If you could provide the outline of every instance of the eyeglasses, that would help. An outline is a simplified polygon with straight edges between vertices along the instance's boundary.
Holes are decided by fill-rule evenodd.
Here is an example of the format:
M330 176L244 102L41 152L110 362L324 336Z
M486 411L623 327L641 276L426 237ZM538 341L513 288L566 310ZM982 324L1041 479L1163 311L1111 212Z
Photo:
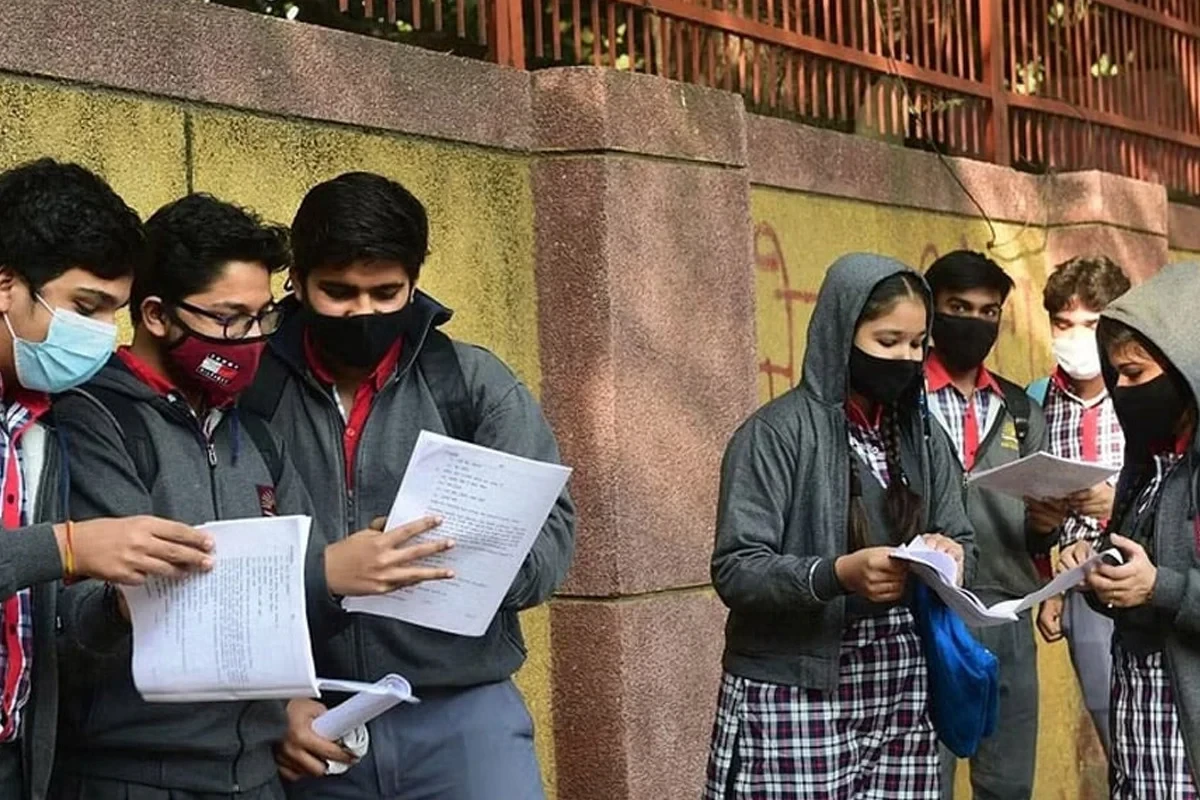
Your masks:
M230 315L224 315L181 301L173 303L176 307L197 315L219 322L222 326L222 337L227 340L238 340L246 338L257 323L261 335L268 336L276 332L280 327L283 317L283 309L272 303L256 314L238 313Z

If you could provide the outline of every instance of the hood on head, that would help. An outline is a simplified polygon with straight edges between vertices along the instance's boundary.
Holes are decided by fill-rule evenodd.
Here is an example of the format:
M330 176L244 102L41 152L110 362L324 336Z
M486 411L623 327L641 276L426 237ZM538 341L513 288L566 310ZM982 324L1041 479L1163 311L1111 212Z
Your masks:
M893 258L873 254L854 253L841 256L829 268L820 289L808 330L801 383L813 394L824 403L842 405L846 400L850 356L857 322L872 292L879 283L897 274L908 273L916 277L926 296L930 300L928 288L920 274Z
M1113 302L1102 312L1100 326L1109 321L1119 322L1135 330L1154 345L1182 377L1191 393L1193 404L1200 394L1200 342L1193 316L1200 307L1200 263L1181 263L1163 267L1155 276L1131 289ZM1110 391L1114 388L1118 377L1108 361L1107 354L1102 352L1101 359L1105 383ZM1194 450L1200 437L1193 441Z

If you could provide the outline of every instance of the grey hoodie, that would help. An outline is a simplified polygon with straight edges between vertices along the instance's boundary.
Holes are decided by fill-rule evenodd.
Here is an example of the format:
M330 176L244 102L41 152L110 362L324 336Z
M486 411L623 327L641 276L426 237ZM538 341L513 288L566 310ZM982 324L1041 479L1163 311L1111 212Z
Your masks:
M271 747L287 730L282 701L153 704L142 701L132 681L130 627L115 609L112 592L99 581L86 581L64 588L60 594L61 727L57 768L86 777L121 780L172 789L225 794L248 790L278 779ZM200 427L183 399L159 396L115 357L84 389L100 387L122 396L142 418L157 453L161 470L150 486L143 484L115 421L92 398L71 393L59 398L54 409L71 447L71 513L75 519L153 514L190 524L263 515L262 492L274 484L268 465L249 436L239 429L236 411L227 412L211 433L212 467ZM279 483L274 486L278 514L313 514L311 502L280 441L284 465ZM313 625L321 624L320 613L336 614L323 579L323 563L319 558L323 537L314 533L309 562L309 617Z
M1153 551L1150 555L1158 570L1151 604L1164 624L1166 661L1193 777L1200 776L1200 556L1197 552L1197 477L1200 473L1200 428L1181 465L1170 474L1162 488L1154 526ZM1194 403L1200 396L1200 346L1191 312L1200 307L1200 264L1186 263L1164 267L1157 275L1118 298L1103 312L1101 325L1112 319L1133 328L1156 346L1186 380ZM1134 460L1128 452L1117 495L1122 498L1135 474ZM1115 384L1115 375L1110 367L1103 373L1111 391Z
M846 617L846 598L837 582L833 561L847 552L850 451L845 410L849 360L856 323L875 285L895 274L912 271L896 260L875 255L853 254L838 259L826 274L809 327L801 385L760 409L741 426L728 445L722 467L715 548L711 562L714 587L729 608L724 665L729 673L762 681L830 691L837 686L840 642ZM917 406L902 424L901 461L912 487L925 501L925 530L938 530L962 543L965 551L965 576L969 582L977 564L973 534L962 503L953 456L944 437L927 435L928 421ZM863 501L879 504L881 494L864 492ZM880 519L882 508L867 508L869 517Z

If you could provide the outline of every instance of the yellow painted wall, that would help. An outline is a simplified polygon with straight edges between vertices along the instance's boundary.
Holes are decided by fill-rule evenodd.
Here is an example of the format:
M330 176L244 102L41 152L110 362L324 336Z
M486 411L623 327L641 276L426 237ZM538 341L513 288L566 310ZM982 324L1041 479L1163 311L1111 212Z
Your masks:
M489 347L510 365L537 394L541 386L533 260L533 211L528 160L520 156L332 126L312 124L151 100L123 93L89 90L0 74L0 169L44 155L77 161L101 173L143 216L187 192L189 165L194 188L249 207L271 220L288 223L305 191L314 183L352 169L376 171L401 181L426 204L431 222L431 251L421 280L422 287L460 312L448 330L457 337ZM538 750L550 796L554 797L549 614L545 606L522 615L531 657L517 678L536 722ZM185 128L190 134L191 165Z
M922 270L940 255L962 247L982 251L994 234L982 220L757 187L752 190L751 207L755 229L754 256L757 279L757 323L760 399L765 401L785 391L800 376L807 325L824 272L837 257L851 251L869 251L892 256ZM1041 713L1037 779L1033 796L1041 800L1072 800L1104 796L1106 783L1104 758L1084 712L1064 644L1045 645L1039 641L1039 661ZM996 224L995 245L990 253L1018 283L1005 308L1001 335L988 366L1015 381L1025 382L1045 374L1052 364L1049 348L1049 326L1039 298L1047 270L1044 229ZM971 797L965 769L959 769L956 797Z
M1169 258L1171 263L1175 263L1187 261L1188 262L1200 263L1200 252L1174 249L1169 252Z

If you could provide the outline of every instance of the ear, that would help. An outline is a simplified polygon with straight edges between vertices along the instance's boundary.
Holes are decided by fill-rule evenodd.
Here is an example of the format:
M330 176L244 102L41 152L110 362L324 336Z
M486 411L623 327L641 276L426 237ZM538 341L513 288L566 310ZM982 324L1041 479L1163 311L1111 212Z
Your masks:
M302 302L304 301L303 291L304 287L301 278L294 267L289 270L287 282L287 286L296 298Z
M143 299L140 305L141 318L140 327L145 328L148 333L159 339L166 339L170 329L170 322L166 314L165 307L161 299L155 295Z
M12 307L13 295L13 291L18 282L15 272L7 266L0 266L0 314L7 314Z

